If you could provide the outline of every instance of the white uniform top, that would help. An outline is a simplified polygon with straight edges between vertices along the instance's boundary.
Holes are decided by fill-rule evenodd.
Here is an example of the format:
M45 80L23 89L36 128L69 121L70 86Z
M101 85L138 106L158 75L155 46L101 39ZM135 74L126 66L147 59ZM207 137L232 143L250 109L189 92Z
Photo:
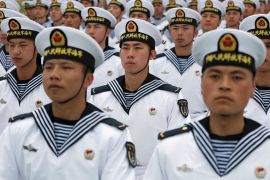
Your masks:
M129 109L126 108L125 99L122 94L123 90L121 86L124 80L124 76L122 76L105 86L92 89L92 95L90 98L90 102L108 113L111 117L119 119L119 121L128 125L136 148L136 153L138 166L136 168L136 173L137 179L141 179L157 141L157 136L160 131L171 129L178 127L191 120L189 116L185 118L180 112L179 107L177 104L177 100L182 98L181 91L179 94L179 88L164 83L164 82L149 74L143 85L138 89ZM182 112L186 117L187 110L183 105Z
M134 170L128 163L126 143L130 141L130 136L128 130L123 126L122 130L114 126L123 125L107 116L92 105L88 105L85 115L77 122L68 138L63 145L61 150L57 152L54 137L54 130L53 123L51 119L51 103L33 112L30 116L18 118L17 122L10 123L8 127L2 134L0 138L0 179L7 180L85 180L89 179L94 180L135 180L135 175Z
M253 180L260 179L259 176L265 179L270 179L270 160L266 158L269 154L270 150L270 130L263 126L260 126L243 137L238 143L230 159L230 164L227 169L228 170L225 175L221 176L214 170L216 166L213 162L215 161L211 149L212 148L208 141L209 136L205 129L201 129L207 135L196 139L194 133L195 131L193 125L190 127L185 127L167 133L168 138L166 138L157 145L147 169L143 180L197 180L201 179L206 180L216 180L220 179L225 180ZM204 154L209 154L213 156L212 160L210 156ZM163 135L163 137L166 136L166 131ZM211 153L204 153L208 150ZM203 143L198 143L200 139ZM196 124L196 122L192 122L191 124ZM209 163L211 159L213 164ZM198 125L196 128L200 129Z
M118 77L124 74L124 70L121 63L121 58L120 60L119 54L116 49L109 47L105 50L104 51L105 61L99 66L95 69L94 74L94 80L90 88L96 87L100 86L105 85L109 82Z
M149 72L154 75L158 77L164 81L178 87L182 88L181 91L184 98L188 100L189 107L191 118L195 118L208 110L204 102L201 93L201 66L194 62L192 55L188 58L188 62L185 66L184 72L181 75L178 65L178 61L177 57L173 51L174 50L167 50L154 60L150 61L149 66Z
M255 120L261 124L267 126L269 129L270 127L270 107L269 109L265 109L263 105L263 102L257 90L256 90L253 98L250 98L249 102L244 111L244 116L251 119Z
M33 111L34 110L44 104L51 102L50 98L47 96L44 90L42 82L42 71L40 67L35 73L33 76L33 78L29 81L26 89L23 96L19 97L17 82L16 77L16 69L12 71L13 72L7 74L6 78L1 81L0 82L0 112L1 116L0 125L0 135L6 126L7 126L9 118L16 115Z

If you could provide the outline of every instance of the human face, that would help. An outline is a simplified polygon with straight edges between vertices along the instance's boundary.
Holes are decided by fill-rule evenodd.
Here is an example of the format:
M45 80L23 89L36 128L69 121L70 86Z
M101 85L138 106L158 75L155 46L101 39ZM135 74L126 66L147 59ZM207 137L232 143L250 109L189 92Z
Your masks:
M4 43L2 44L7 44L7 34L5 33L0 29L0 42Z
M222 66L217 65L217 66L208 67L205 71L202 77L201 86L203 98L205 103L209 109L211 114L215 115L224 116L228 116L241 115L250 98L252 97L255 89L255 81L253 76L251 72L247 69L235 66Z
M257 70L257 72L269 72L270 70L270 39L262 39L262 40L265 44L267 49L267 53L266 58L264 62Z
M33 59L37 53L34 42L35 41L27 39L23 39L15 38L17 39L13 39L9 40L8 47L9 53L12 59L12 61L17 68L24 67L31 63Z
M156 56L155 51L156 50L151 50L150 52L150 47L146 44L141 42L135 41L125 41L127 42L123 42L122 45L120 52L120 56L122 64L125 70L125 74L128 75L136 75L143 72L148 72L148 64L149 60Z
M163 15L164 8L162 4L160 3L153 3L154 8L155 16L159 17Z
M212 30L217 29L217 28L219 25L221 21L220 17L216 13L208 12L204 12L202 15L201 24L203 32L207 32Z
M36 9L36 17L39 18L45 18L47 16L48 12L48 11L45 7L37 6Z
M93 77L91 73L87 73L86 77L84 78L85 68L83 64L76 62L68 60L62 59L52 59L45 62L44 66L43 75L43 79L44 89L47 95L51 98L53 102L60 103L65 101L73 97L75 98L82 97L86 90L89 85L93 81ZM80 96L75 96L78 94Z
M267 14L267 7L265 2L260 2L260 8L259 8L257 13L260 14Z
M192 46L193 38L197 35L197 31L196 31L194 26L193 25L183 24L175 24L170 26L169 25L170 34L172 38L176 48L179 47L190 47Z
M25 9L25 14L29 19L34 20L36 17L36 8L34 7L29 8Z
M107 9L116 19L121 19L121 18L123 14L123 12L119 6L115 4L110 4Z
M240 22L242 18L242 16L240 12L235 10L230 10L228 11L227 11L225 16L226 24L228 28L238 27Z
M71 27L76 28L74 29L79 29L81 24L81 18L78 14L70 12L68 12L64 14L63 18L64 26Z
M97 23L87 23L86 27L85 28L85 33L89 35L94 39L98 42L97 43L101 45L105 43L106 39L109 35L110 31L105 25Z
M50 8L50 15L51 19L53 22L60 21L62 19L62 15L60 7L54 6Z
M87 0L83 0L82 2L81 0L81 4L85 5L83 6L86 7L92 7L93 5L93 3L92 2Z
M244 18L245 18L251 15L255 14L256 10L257 9L253 8L255 7L249 4L244 4L245 6L245 11L243 13Z
M149 20L149 19L146 13L140 12L132 12L129 17L132 18L141 19L147 21Z

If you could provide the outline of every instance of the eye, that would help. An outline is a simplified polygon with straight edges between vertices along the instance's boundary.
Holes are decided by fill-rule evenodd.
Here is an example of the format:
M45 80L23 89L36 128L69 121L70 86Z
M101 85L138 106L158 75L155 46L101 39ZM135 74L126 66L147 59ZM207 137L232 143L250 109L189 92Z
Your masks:
M209 78L215 80L219 79L220 77L220 75L216 74L213 74L209 75Z
M239 81L243 79L243 77L241 76L233 76L232 79L236 81Z

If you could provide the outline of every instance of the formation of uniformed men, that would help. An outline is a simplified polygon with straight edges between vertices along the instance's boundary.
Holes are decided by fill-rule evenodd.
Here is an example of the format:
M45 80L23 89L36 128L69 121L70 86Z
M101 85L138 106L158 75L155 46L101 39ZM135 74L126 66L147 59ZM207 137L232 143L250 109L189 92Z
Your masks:
M270 89L270 7L268 0L0 0L0 180L48 180L52 179L105 180L193 180L197 179L212 180L220 179L229 180L236 179L243 180L270 179Z

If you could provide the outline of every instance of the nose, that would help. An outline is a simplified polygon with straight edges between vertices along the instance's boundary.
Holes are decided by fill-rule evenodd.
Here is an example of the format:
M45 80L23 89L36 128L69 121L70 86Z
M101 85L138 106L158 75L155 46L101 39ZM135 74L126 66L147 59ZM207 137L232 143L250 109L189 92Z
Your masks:
M57 67L53 67L50 72L49 75L50 80L59 79L60 78L59 69Z
M226 91L230 90L230 86L231 82L230 84L230 78L228 77L223 77L220 81L220 85L219 89L225 91Z

